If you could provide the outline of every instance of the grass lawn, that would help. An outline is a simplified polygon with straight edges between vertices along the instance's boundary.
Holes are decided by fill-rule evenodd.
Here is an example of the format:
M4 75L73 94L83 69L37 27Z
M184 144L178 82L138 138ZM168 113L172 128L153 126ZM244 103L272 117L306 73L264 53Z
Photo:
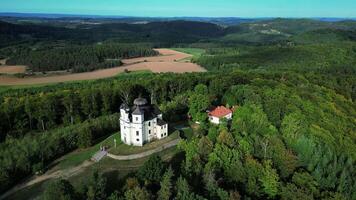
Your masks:
M126 155L135 154L147 151L148 150L154 149L166 143L174 140L179 138L179 132L177 131L168 136L167 138L160 140L155 141L147 144L142 147L139 147L127 145L122 143L118 144L116 148L113 145L113 141L112 143L108 145L110 147L109 152L116 155Z
M87 182L91 174L96 170L101 173L106 177L107 181L107 188L109 192L113 192L115 190L121 190L124 185L124 181L126 177L132 173L136 172L139 168L141 166L150 158L147 157L135 160L125 161L119 161L106 157L99 162L87 168L83 172L67 179L76 187L80 187L81 184ZM177 158L176 157L180 151L176 147L172 147L161 152L157 153L163 160L167 162Z
M173 50L185 53L192 55L192 57L191 58L187 58L182 60L178 60L182 62L183 61L191 61L192 59L196 59L200 57L204 52L205 54L205 50L204 49L196 48L172 48L172 50Z
M200 57L201 55L201 54L205 53L205 50L204 49L196 48L172 48L172 50L173 50L185 53L190 54L194 57Z
M99 162L92 165L86 168L80 173L68 178L69 181L78 189L82 184L87 182L91 174L96 170L101 173L106 177L107 181L107 185L109 192L113 192L115 190L120 190L123 185L121 185L125 177L131 173L135 172L142 164L150 158L148 157L135 160L125 161L119 161L106 157ZM23 189L15 193L6 199L20 199L18 200L34 199L38 198L44 191L46 187L51 180L47 180L29 187ZM172 147L161 152L157 154L165 161L169 161L173 159L180 151L176 147ZM116 137L119 134L115 134ZM102 141L104 142L108 140Z
M118 143L119 146L121 143L120 135L119 133L115 133L101 142L89 148L81 150L78 150L68 154L62 158L57 166L61 169L65 169L71 167L76 166L82 163L86 160L89 160L95 153L96 152L100 150L100 145L105 146L114 145L113 142L115 138Z

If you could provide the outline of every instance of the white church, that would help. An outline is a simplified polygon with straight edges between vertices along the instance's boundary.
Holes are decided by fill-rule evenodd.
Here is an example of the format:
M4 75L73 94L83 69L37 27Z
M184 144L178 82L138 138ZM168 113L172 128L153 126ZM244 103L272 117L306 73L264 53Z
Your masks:
M162 118L162 113L156 105L152 104L148 104L147 100L143 98L138 98L134 100L134 106L130 108L126 103L122 104L120 108L120 120L121 140L126 144L136 146L141 146L154 140L160 139L164 138L168 136L168 125Z

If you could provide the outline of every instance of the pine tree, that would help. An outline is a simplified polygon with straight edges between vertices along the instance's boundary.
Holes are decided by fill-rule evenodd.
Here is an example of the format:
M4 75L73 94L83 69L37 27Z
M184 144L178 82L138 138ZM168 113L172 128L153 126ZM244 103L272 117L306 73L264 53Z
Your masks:
M172 194L172 177L174 176L173 171L171 167L169 167L167 171L166 171L160 184L161 187L158 193L158 200L169 200Z

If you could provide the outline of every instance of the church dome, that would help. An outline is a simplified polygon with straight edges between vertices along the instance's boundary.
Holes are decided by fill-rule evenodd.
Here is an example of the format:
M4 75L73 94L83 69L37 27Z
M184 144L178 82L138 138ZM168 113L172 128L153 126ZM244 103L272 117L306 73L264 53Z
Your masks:
M134 100L134 104L138 106L142 106L147 104L149 102L144 98L138 98Z

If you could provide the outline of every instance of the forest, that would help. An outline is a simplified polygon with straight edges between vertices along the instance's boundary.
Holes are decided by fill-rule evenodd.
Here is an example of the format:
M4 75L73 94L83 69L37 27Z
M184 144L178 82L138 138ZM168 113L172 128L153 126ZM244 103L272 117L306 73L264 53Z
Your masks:
M193 37L190 43L171 41L172 46L202 48L204 53L192 60L209 70L205 73L167 74L126 74L108 79L33 87L0 88L0 194L21 182L22 178L46 171L51 162L72 151L87 148L119 130L118 113L124 95L128 93L129 103L139 95L151 99L161 107L164 119L170 123L189 120L188 116L192 116L191 123L199 122L191 138L184 139L179 143L176 158L164 162L160 156L152 156L136 171L130 173L113 186L100 171L92 173L87 181L79 187L64 179L52 180L41 195L41 199L107 199L112 200L121 199L136 200L155 199L166 200L219 199L223 200L250 199L306 199L341 200L356 199L356 122L356 67L356 46L352 32L356 30L354 23L339 22L330 23L307 20L291 20L277 19L269 21L244 23L233 27L221 28L214 37L207 36ZM18 44L1 49L8 55L20 46L26 54L35 56L37 51L45 58L52 62L52 56L64 56L68 52L82 52L91 58L99 58L95 62L113 58L155 54L151 49L158 44L153 40L141 48L135 44L115 44L113 39L102 44L86 44L54 49L41 44L37 50L27 50L28 43L37 47L38 42L29 42L23 46ZM217 126L209 123L206 111L209 107L218 105L237 106L231 122L225 122ZM69 59L66 64L59 62L56 67L71 65L71 69L81 66ZM283 33L274 35L264 29L262 23ZM16 62L33 62L22 57L13 55ZM47 70L45 61L38 61L43 68ZM83 57L82 64L88 65L88 61Z
M148 46L143 44L141 45L134 45L126 44L126 45L110 43L111 44L102 44L83 46L85 45L76 46L54 47L49 47L34 51L26 47L20 50L16 49L16 51L11 53L13 55L6 62L7 65L25 65L29 67L31 71L36 72L56 71L65 70L76 72L81 72L92 71L97 69L101 69L115 67L122 65L121 59L124 59L157 55L158 53Z

